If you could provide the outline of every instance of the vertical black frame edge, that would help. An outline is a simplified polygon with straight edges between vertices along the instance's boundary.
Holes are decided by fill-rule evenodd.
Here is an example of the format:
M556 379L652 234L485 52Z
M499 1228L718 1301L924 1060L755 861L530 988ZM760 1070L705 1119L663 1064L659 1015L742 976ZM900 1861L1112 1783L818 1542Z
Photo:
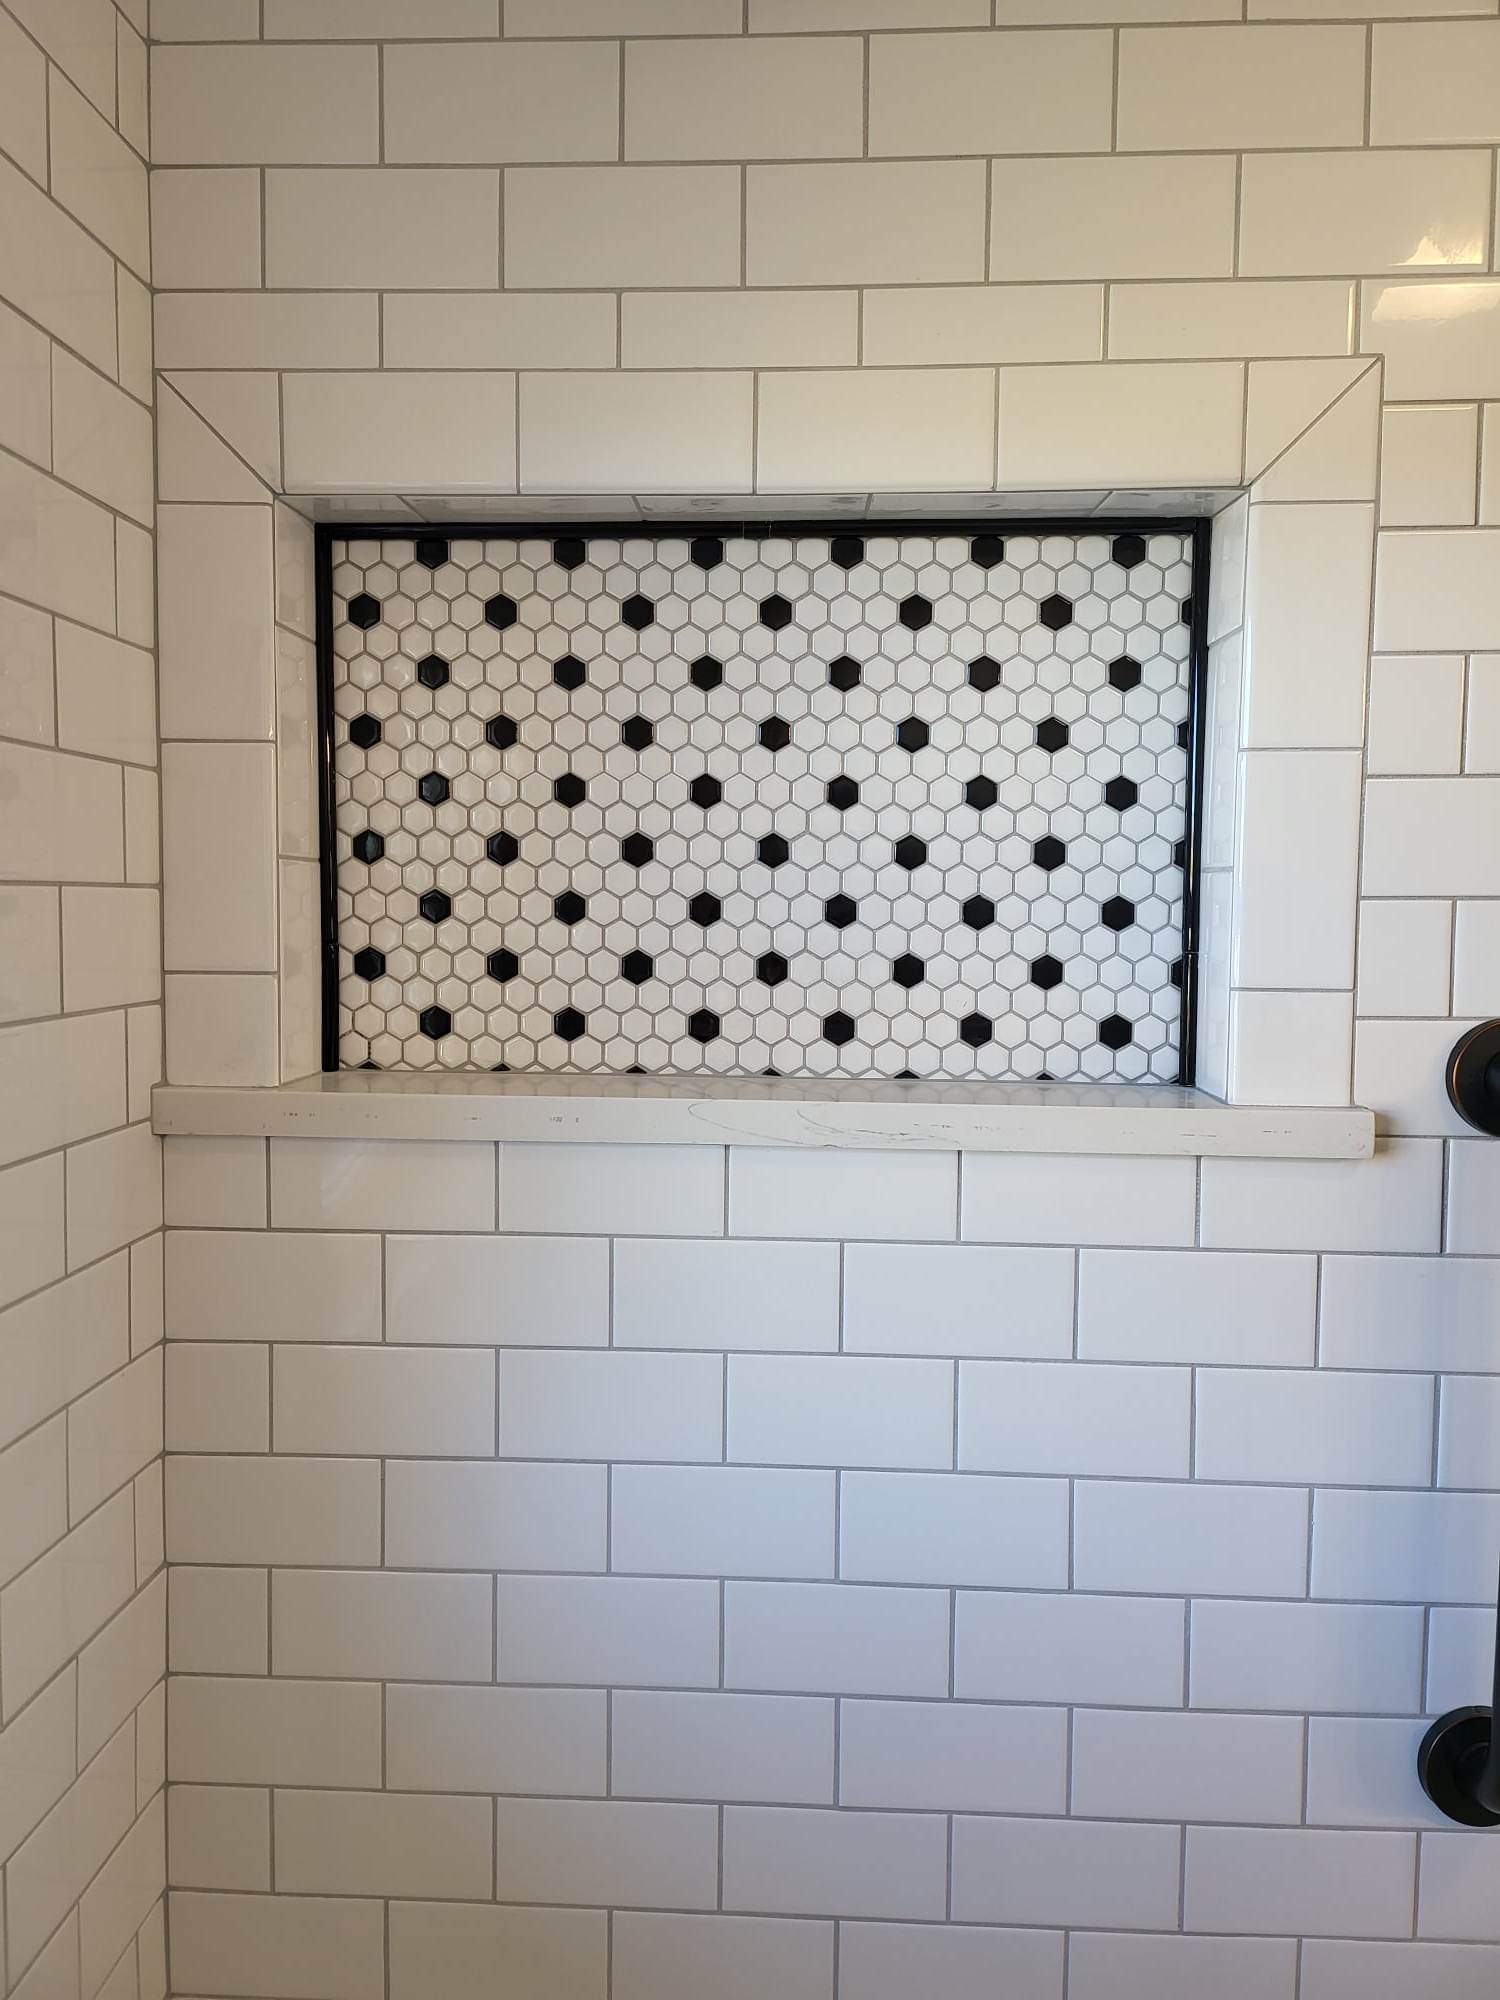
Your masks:
M322 1070L338 1073L338 935L336 835L333 792L334 722L333 699L332 546L336 539L409 539L428 533L451 539L634 533L646 537L680 533L769 536L778 530L825 534L887 532L1079 532L1091 526L1104 533L1186 533L1193 543L1189 625L1189 767L1185 814L1186 840L1178 1085L1192 1088L1196 1080L1202 834L1206 752L1209 571L1212 521L1204 516L1094 522L1066 516L995 517L985 520L919 516L846 522L830 517L747 522L712 518L690 521L399 522L322 522L314 524L314 546L320 868Z
M320 912L321 1066L325 1073L338 1071L338 956L337 859L333 774L334 743L332 546L335 539L347 537L351 530L324 523L314 524L314 576Z
M1207 694L1209 591L1212 521L1202 517L1192 523L1192 586L1190 599L1189 676L1190 759L1186 803L1183 936L1183 967L1179 1037L1179 1086L1196 1087L1198 1047L1198 1001L1201 930L1202 849L1207 750Z

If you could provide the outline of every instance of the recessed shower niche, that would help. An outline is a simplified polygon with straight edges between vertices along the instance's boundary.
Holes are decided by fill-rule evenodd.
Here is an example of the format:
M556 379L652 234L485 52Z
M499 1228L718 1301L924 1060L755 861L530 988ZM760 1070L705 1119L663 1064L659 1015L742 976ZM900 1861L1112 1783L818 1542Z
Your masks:
M326 1067L916 1078L1191 1081L1196 735L1207 533L1196 523L907 523L321 530Z

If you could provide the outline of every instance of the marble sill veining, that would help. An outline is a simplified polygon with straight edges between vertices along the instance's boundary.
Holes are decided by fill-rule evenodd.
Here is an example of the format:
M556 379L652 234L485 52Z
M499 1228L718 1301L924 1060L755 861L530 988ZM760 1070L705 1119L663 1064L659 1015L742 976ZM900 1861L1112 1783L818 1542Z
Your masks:
M1366 1159L1374 1153L1375 1114L1360 1107L1231 1105L1197 1090L1161 1085L894 1082L847 1080L469 1073L403 1074L352 1072L317 1074L272 1088L158 1085L153 1094L153 1127L162 1136L255 1137L759 1146L1079 1155Z

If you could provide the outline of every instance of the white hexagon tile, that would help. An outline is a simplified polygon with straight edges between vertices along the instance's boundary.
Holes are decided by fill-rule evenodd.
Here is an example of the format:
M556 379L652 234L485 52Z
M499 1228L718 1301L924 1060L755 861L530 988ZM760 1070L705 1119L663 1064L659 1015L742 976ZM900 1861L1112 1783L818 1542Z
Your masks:
M1006 1078L1174 1080L1178 1077L1189 772L1191 536L1178 530L923 532L594 532L584 535L349 537L332 543L333 805L337 856L338 1060L343 1067Z

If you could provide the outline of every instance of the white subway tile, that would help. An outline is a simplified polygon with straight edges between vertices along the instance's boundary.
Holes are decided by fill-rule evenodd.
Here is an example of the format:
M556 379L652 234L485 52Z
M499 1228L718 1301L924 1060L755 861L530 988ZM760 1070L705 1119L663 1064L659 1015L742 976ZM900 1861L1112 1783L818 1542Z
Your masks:
M1245 276L1324 275L1331 270L1379 274L1409 269L1483 266L1487 236L1487 161L1481 152L1391 150L1250 155L1244 161L1240 206L1239 266Z
M271 507L215 505L164 506L159 518L161 710L164 736L269 740L273 733L273 609Z
M110 254L7 160L0 159L0 260L6 273L6 301L113 376L116 360L116 270Z
M942 1816L844 1811L839 1812L730 1806L724 1810L723 1904L727 1909L784 1912L791 1915L941 1918L944 1914L947 1826Z
M160 992L160 916L158 891L145 888L78 888L62 890L64 1001L69 1010L140 1004L158 999Z
M1444 1084L1447 1057L1458 1032L1469 1024L1419 1021L1362 1021L1357 1028L1353 1093L1360 1102L1379 1104L1382 1129L1391 1133L1463 1135L1466 1125L1451 1106Z
M506 1145L502 1151L502 1226L508 1231L632 1235L716 1236L723 1232L723 1158L713 1149L685 1146Z
M66 1155L68 1264L75 1269L161 1228L160 1143L143 1123L72 1147Z
M1500 29L1493 21L1449 22L1438 24L1403 23L1377 27L1373 34L1370 94L1370 141L1375 144L1407 145L1433 142L1448 146L1465 141L1491 142L1500 134L1494 103L1500 94Z
M281 1790L274 1799L275 1876L277 1889L300 1893L373 1894L488 1900L493 1886L492 1808L488 1800L436 1796Z
M1461 656L1431 655L1383 656L1372 661L1366 769L1375 774L1456 774L1462 758L1464 710L1464 664Z
M834 1703L828 1699L710 1693L620 1691L611 1696L610 1782L613 1795L779 1804L833 1804L835 1782Z
M436 1569L601 1570L606 1566L606 1475L601 1466L423 1462L393 1459L385 1467L386 1560L394 1566Z
M707 1805L503 1799L497 1807L497 1887L503 1902L600 1904L616 1908L665 1908L680 1911L713 1909L717 1902L718 1813Z
M0 307L0 444L46 466L51 464L51 345L45 333L5 307ZM45 619L18 606L5 605L8 656L10 652L10 627L21 628L23 620L36 628L50 658L50 633ZM51 727L24 727L28 704L10 725L10 733L50 741ZM7 657L6 676L7 692L20 678L18 669L26 664L24 656L14 661Z
M9 1906L8 1964L18 1974L28 1966L47 1937L65 1917L116 1844L127 1831L134 1816L133 1731L122 1730L11 1859L7 1867L7 1899Z
M523 491L586 493L628 490L748 492L752 481L753 380L747 373L527 374L521 382L520 478Z
M668 1993L712 1992L718 2000L756 2000L772 1992L781 2000L831 2000L834 1974L834 1932L832 1923L724 1916L702 1917L621 1913L613 1925L612 1986L613 2000L655 2000Z
M1376 571L1375 645L1382 651L1482 650L1500 647L1500 529L1434 531L1394 531L1381 534Z
M1459 1493L1406 1493L1333 1490L1316 1495L1312 1548L1312 1592L1316 1597L1421 1603L1482 1603L1489 1599L1500 1554L1500 1496Z
M1327 1257L1323 1265L1321 1362L1325 1366L1478 1373L1500 1367L1492 1333L1500 1305L1500 1268L1482 1260L1381 1257Z
M769 374L761 378L757 430L757 477L762 487L788 493L822 490L836 483L913 491L988 488L993 472L994 382L990 370L950 370L827 372Z
M70 1406L67 1420L68 1494L70 1520L79 1521L161 1456L163 1420L162 1361L160 1348L149 1351Z
M700 161L713 158L810 159L856 155L864 151L864 57L860 41L852 37L817 41L729 38L641 41L626 46L624 76L623 146L626 159ZM613 157L618 134L612 75L607 110L602 105L599 157ZM882 142L871 149L884 153L907 149Z
M1192 1161L1184 1159L1049 1156L1042 1171L1035 1156L972 1153L964 1158L963 1234L966 1239L1043 1242L1069 1245L1079 1243L1188 1245L1193 1239L1196 1175Z
M1484 1947L1425 1943L1340 1941L1307 1939L1302 1947L1302 2000L1339 2000L1352 1991L1365 2000L1408 2000L1411 1994L1428 1989L1448 2000L1486 2000L1493 1979L1494 1953Z
M1470 660L1468 710L1465 730L1464 763L1468 772L1500 773L1500 655L1477 655ZM1500 449L1500 432L1497 432L1497 449Z
M1263 466L1253 488L1256 502L1373 502L1376 497L1379 436L1380 374L1366 365L1347 390L1348 365L1331 359L1323 361L1263 360L1250 364L1246 432L1246 475Z
M1192 31L1163 26L1127 30L1119 37L1118 144L1127 151L1358 146L1364 142L1365 35L1355 26L1301 28L1225 26Z
M1296 1990L1298 1945L1293 1940L1159 1936L1079 1932L1070 1937L1068 1990L1073 2000L1194 2000L1208 1992L1232 1993L1236 2000L1291 2000Z
M165 901L164 959L169 970L248 971L275 969L275 888L274 884L275 756L270 744L170 743L163 747L163 849L168 891Z
M606 1787L606 1696L601 1692L559 1689L524 1689L401 1685L386 1689L386 1786L393 1790L601 1795Z
M851 1351L889 1354L1067 1356L1072 1346L1073 1256L1065 1250L851 1244L844 1258L844 1347Z
M1416 1927L1420 1936L1500 1942L1500 1922L1494 1901L1492 1873L1493 1853L1476 1833L1424 1833L1421 1838L1421 1886Z
M1298 1824L1302 1811L1303 1722L1295 1717L1082 1709L1075 1714L1073 1727L1071 1811L1086 1818L1240 1822L1263 1824Z
M500 1358L500 1449L506 1457L718 1461L722 1454L723 1361L716 1356L660 1353L523 1352L503 1352Z
M6 149L37 182L45 182L47 172L47 66L42 49L28 38L9 15L0 18L0 120L8 137Z
M265 1790L174 1784L167 1794L168 1824L168 1878L174 1887L234 1891L268 1891L271 1887L271 1795Z
M1063 1479L1008 1479L949 1474L847 1473L842 1478L840 1517L840 1575L850 1580L1034 1588L1064 1588L1068 1577L1069 1499Z
M252 1983L273 2000L309 1991L327 1993L331 2000L381 2000L384 1993L384 1911L381 1902L365 1899L176 1892L170 1897L173 1978L208 1993L235 1983Z
M263 1229L267 1219L267 1172L265 1140L255 1138L169 1138L163 1141L164 1209L169 1226Z
M163 290L257 288L261 281L261 221L260 174L252 168L234 169L164 169L151 176L153 277Z
M455 46L420 40L384 51L382 89L385 159L398 162L474 162L487 165L521 162L615 160L620 146L620 52L609 43L522 46L467 39ZM407 34L425 37L428 27L407 17ZM703 158L721 148L696 148L693 157Z
M143 279L151 273L147 166L140 156L56 69L49 78L49 139L51 196Z
M3 1718L7 1722L58 1672L131 1596L135 1583L134 1514L132 1494L123 1491L44 1554L0 1593L0 1662L4 1692Z
M154 765L157 758L156 721L156 669L150 653L62 620L56 624L57 711L58 739L63 748L133 763Z
M621 360L629 368L797 368L853 364L859 357L859 297L854 291L627 292L621 299ZM614 357L614 314L612 302L608 316L608 353L592 356L578 365L608 364ZM561 365L563 358L555 349L550 355L516 365ZM875 360L866 334L865 360ZM387 341L392 300L387 302Z
M748 167L746 175L746 277L751 285L914 284L973 281L984 277L985 170L982 161L926 160L918 162L867 162Z
M201 294L161 291L155 301L156 359L161 368L201 369L218 367L247 369L288 368L373 367L379 365L379 300L372 294L358 296L324 292L277 294L248 291Z
M1468 526L1474 524L1479 414L1475 405L1436 406L1388 407L1383 418L1380 493L1380 519L1383 527Z
M1098 361L1101 357L1103 290L1099 285L970 285L873 288L862 297L862 358L866 366L930 367L937 364L1061 361Z
M392 1236L385 1245L387 1331L391 1340L415 1345L430 1342L507 1346L604 1346L609 1340L609 1247L604 1241L578 1242L564 1238L422 1237ZM687 1252L699 1246L673 1245Z
M7 1106L6 1128L0 1138L0 1164L86 1138L123 1120L125 1114L124 1023L120 1013L110 1013L32 1023L0 1032L0 1080Z
M65 1269L64 1160L54 1155L0 1173L0 1301L7 1305L62 1276Z
M373 1678L437 1681L489 1681L492 1676L493 1633L491 1580L483 1577L323 1570L279 1570L272 1578L272 1649L276 1673L331 1679Z
M616 302L610 294L412 292L387 292L382 299L384 354L388 366L404 368L514 369L612 366L616 356Z
M168 1549L171 1560L192 1563L374 1564L380 1561L380 1469L377 1462L343 1462L331 1459L177 1455L168 1463L166 1491Z
M1434 1142L1398 1139L1379 1143L1374 1159L1360 1162L1205 1160L1202 1178L1202 1240L1207 1247L1342 1251L1426 1251L1438 1248L1441 1148Z
M13 886L0 891L0 1022L59 1013L61 1005L59 890L52 888Z
M513 491L516 479L515 378L507 373L462 374L399 372L385 373L297 374L284 378L283 395L287 487L300 492L385 491L395 486L434 491Z
M66 1534L69 1520L67 1421L60 1417L0 1452L0 1499L5 1505L0 1521L0 1585L8 1582Z
M1075 1582L1080 1589L1277 1597L1302 1595L1306 1584L1308 1495L1303 1491L1275 1488L1088 1481L1078 1484L1075 1499Z
M1105 151L1111 146L1113 54L1110 38L1103 33L1069 32L1016 36L982 32L975 34L932 33L895 38L877 37L869 42L869 152L885 155L1033 154Z
M614 1344L629 1347L662 1346L745 1350L834 1350L839 1344L839 1258L836 1246L819 1244L717 1241L701 1242L622 1239L614 1249Z
M1244 747L1258 749L1358 748L1362 738L1373 537L1372 509L1356 505L1272 506L1251 508L1247 561L1246 662L1248 689L1241 739ZM1309 647L1317 656L1320 670L1310 681L1305 667ZM1312 548L1322 557L1317 565L1308 560Z
M172 1231L166 1239L166 1290L169 1337L178 1339L355 1341L380 1339L380 1243L372 1237L321 1235Z
M1177 1923L1181 1834L1176 1828L1043 1819L956 1819L953 1824L952 1916L956 1921L1070 1925L1161 1930Z
M998 480L1001 487L1039 488L1054 480L1068 486L1113 485L1121 480L1144 487L1161 484L1230 484L1239 480L1242 454L1243 389L1241 366L1224 361L1192 364L1104 363L1089 367L1005 368L1000 374Z
M840 1805L872 1808L1034 1814L1062 1813L1066 1808L1067 1718L1066 1710L989 1707L968 1703L847 1701L840 1705Z
M508 1985L524 1982L536 2000L605 2000L608 1975L608 1920L604 1911L545 1910L446 1903L397 1902L389 1905L390 2000L425 2000L439 1990L450 2000L485 2000Z
M511 288L735 285L741 280L740 170L729 166L671 167L602 167L519 168L507 171L504 209L504 282ZM750 283L765 281L753 272ZM820 282L837 282L829 273Z
M198 165L375 161L379 145L378 65L376 48L269 46L157 46L151 58L153 163Z
M494 1226L495 1150L488 1144L427 1142L373 1143L309 1140L273 1141L270 1150L272 1225L281 1229L480 1230Z
M320 1787L379 1787L381 1769L381 1690L373 1684L245 1677L217 1678L174 1672L168 1706L168 1763L177 1780L233 1785L310 1785ZM263 1577L256 1580L263 1607L265 1592ZM173 1572L173 1591L184 1571Z
M719 1586L714 1582L622 1578L501 1576L497 1581L497 1678L509 1682L599 1685L713 1687L719 1682Z
M165 1985L165 1931L161 1902L165 1885L165 1803L158 1783L131 1829L84 1892L79 1903L80 1968L84 1991L96 1991L102 2000L136 2000L137 1934L144 1932L140 1947L145 1978L159 1981L151 1990L159 1997Z
M1238 985L1346 990L1353 982L1355 900L1359 842L1360 759L1357 752L1282 750L1257 751L1242 758L1241 867L1235 965ZM1316 871L1305 866L1307 853L1317 850L1321 861Z
M1360 1017L1446 1015L1449 1007L1449 967L1454 958L1454 910L1450 902L1365 900L1360 905L1357 1010ZM1459 1012L1478 1012L1480 1001L1456 992L1453 1001ZM1460 913L1456 948L1459 965L1463 958L1463 919Z
M1185 166L1175 158L1132 158L1117 156L1092 159L1086 157L995 161L992 172L989 278L1003 280L1229 278L1234 268L1235 174L1231 157L1204 155Z
M1228 282L1115 284L1110 293L1109 347L1111 359L1196 358L1200 359L1279 356L1342 355L1348 352L1354 314L1353 285L1348 279L1287 282L1236 280Z
M370 289L372 271L390 289L493 289L498 281L499 181L494 171L379 169L273 170L266 175L266 284L277 289ZM393 66L412 60L411 52L393 52L388 59L388 91ZM443 228L432 227L436 213L443 214ZM447 61L452 52L437 50L432 53ZM469 61L475 51L458 51Z
M1415 1837L1408 1834L1196 1827L1186 1831L1185 1922L1191 1929L1209 1932L1329 1935L1403 1936L1410 1930L1416 1851Z
M1469 1376L1445 1379L1441 1386L1437 1479L1439 1485L1466 1488L1480 1487L1500 1489L1500 1380Z
M771 1692L813 1692L924 1697L945 1695L948 1687L948 1595L942 1591L837 1585L730 1582L725 1589L724 1681L730 1687Z
M120 1255L35 1295L0 1318L0 1443L10 1443L125 1364L129 1355L127 1258ZM6 1243L7 1259L13 1256L11 1244Z
M303 1344L278 1349L274 1358L273 1424L277 1451L335 1455L470 1457L489 1455L495 1446L495 1362L491 1354L460 1348Z
M1079 1265L1079 1355L1081 1359L1171 1362L1216 1360L1244 1365L1290 1366L1312 1362L1318 1270L1312 1257L1084 1250Z
M20 1714L0 1739L0 1853L9 1858L73 1783L77 1770L75 1743L76 1684L74 1671L69 1667ZM832 1796L832 1709L829 1705L828 1797Z
M1447 1209L1446 1248L1450 1253L1494 1254L1500 1247L1500 1201L1496 1201L1500 1183L1500 1161L1478 1141L1449 1142L1450 1164Z
M156 39L163 42L226 42L259 40L260 0L157 0L157 18L152 24Z
M5 531L0 543L0 589L28 598L38 605L103 627L114 622L114 523L104 508L8 456L0 454L0 521ZM112 868L95 860L77 867L48 870L85 879L108 879ZM84 779L63 765L49 764L45 767L51 783L66 783L79 791ZM79 851L78 846L64 839L57 851L64 856ZM17 859L8 853L7 873L22 872ZM113 789L115 774L106 771L97 775ZM11 752L8 760L19 765L20 754ZM101 851L108 855L110 843L105 841Z
M834 1574L835 1479L831 1472L713 1467L655 1467L622 1465L614 1469L611 1484L611 1565L616 1571L671 1575L822 1579Z
M116 630L122 638L134 644L149 648L155 640L155 574L153 537L136 524L117 518L115 525L116 553Z
M1017 2000L1060 2000L1063 1992L1065 1940L1059 1931L986 1929L975 1926L845 1922L840 1925L840 1981L843 2000L906 2000L915 1992L941 1993L945 2000L992 2000L996 1993L1013 1993Z
M938 1361L852 1358L732 1356L728 1362L727 1457L744 1462L946 1468L952 1464L954 1419L953 1369Z
M1444 1819L1412 1782L1418 1748L1427 1727L1422 1719L1346 1719L1314 1716L1308 1724L1307 1823L1345 1827L1442 1827Z
M985 0L750 0L749 25L751 32L813 32L831 29L867 29L987 25L990 17Z
M1389 397L1433 399L1500 395L1500 344L1495 337L1500 310L1500 281L1394 281L1362 287L1361 350L1385 356L1385 392Z
M1190 1372L1179 1368L1120 1367L1071 1361L1061 1362L965 1362L959 1369L958 1462L965 1470L1042 1473L1063 1468L1076 1475L1187 1477L1190 1452Z
M1482 1015L1500 984L1500 906L1492 902L1462 902L1457 906L1453 954L1453 1007L1461 1014ZM1441 1006L1430 1011L1444 1012Z
M258 1346L215 1343L172 1342L167 1349L165 1369L165 1432L167 1448L174 1452L217 1454L229 1452L268 1453L270 1446L269 1349Z
M837 1152L735 1146L730 1151L730 1228L735 1235L893 1240L951 1240L955 1232L957 1155L944 1153Z
M1372 1485L1425 1485L1431 1474L1433 1402L1431 1384L1418 1378L1344 1372L1210 1369L1199 1370L1196 1386L1195 1475L1205 1479Z

